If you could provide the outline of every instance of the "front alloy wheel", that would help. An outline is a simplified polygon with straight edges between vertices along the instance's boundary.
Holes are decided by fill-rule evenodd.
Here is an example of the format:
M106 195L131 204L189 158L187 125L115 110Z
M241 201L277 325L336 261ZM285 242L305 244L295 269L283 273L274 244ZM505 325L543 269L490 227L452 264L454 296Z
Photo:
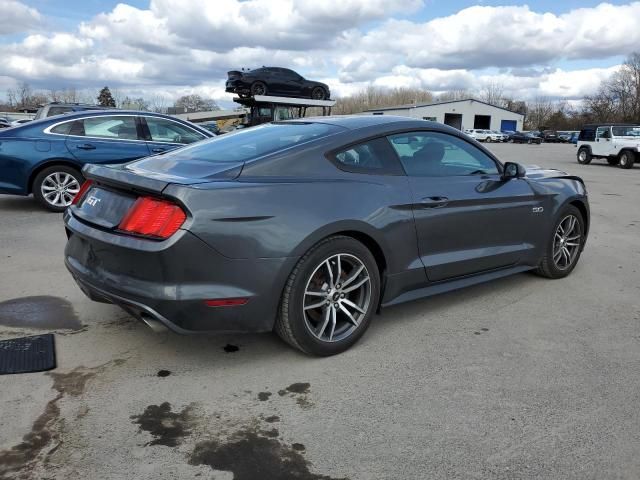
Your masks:
M582 234L578 219L575 215L569 213L559 224L555 233L553 245L553 259L554 263L559 270L566 270L572 266L579 252L581 245Z
M355 238L339 235L322 240L301 258L289 276L281 298L279 315L275 325L275 330L281 338L294 347L312 355L326 356L339 353L349 348L364 334L378 305L380 290L378 267L370 250Z
M619 164L618 162L619 167L625 169L629 169L633 168L634 162L634 153L630 151L626 150L622 152L621 152L619 156Z
M539 275L554 279L564 277L570 274L577 264L583 248L585 240L585 221L579 209L573 205L568 205L561 212L554 226L552 236L545 249L545 255L541 260L536 271Z

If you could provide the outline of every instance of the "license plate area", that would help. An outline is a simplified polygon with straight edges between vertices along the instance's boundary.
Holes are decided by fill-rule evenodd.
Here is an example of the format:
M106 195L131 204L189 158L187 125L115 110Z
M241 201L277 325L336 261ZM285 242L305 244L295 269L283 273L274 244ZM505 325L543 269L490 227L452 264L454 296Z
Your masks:
M98 225L102 227L112 229L118 226L124 216L137 198L137 196L97 186L93 186L85 195L73 213L84 221Z

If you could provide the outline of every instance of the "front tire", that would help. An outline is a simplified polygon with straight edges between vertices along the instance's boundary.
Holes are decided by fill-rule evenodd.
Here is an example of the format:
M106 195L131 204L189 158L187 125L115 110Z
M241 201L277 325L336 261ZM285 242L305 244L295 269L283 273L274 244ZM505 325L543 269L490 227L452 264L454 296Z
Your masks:
M327 356L341 353L357 342L367 329L377 308L380 295L380 282L378 268L372 253L360 242L350 237L334 236L321 241L302 257L290 275L282 295L275 331L288 344L310 355Z
M591 162L592 158L592 157L591 153L589 149L585 147L582 147L578 150L577 155L577 159L578 163L585 165L589 164Z
M635 160L634 156L635 156L633 152L627 150L620 153L619 158L619 167L623 169L629 169L633 168Z
M579 259L586 239L585 234L585 222L579 209L572 205L568 205L561 211L556 220L545 250L545 254L535 272L540 275L548 278L555 279L566 277L573 271Z
M321 87L314 87L311 93L311 98L315 100L325 100L326 98L326 94L325 90Z
M75 168L63 165L55 165L46 168L39 172L33 181L32 190L35 198L47 209L54 212L62 212L72 203L73 199L78 192L84 180L80 172Z

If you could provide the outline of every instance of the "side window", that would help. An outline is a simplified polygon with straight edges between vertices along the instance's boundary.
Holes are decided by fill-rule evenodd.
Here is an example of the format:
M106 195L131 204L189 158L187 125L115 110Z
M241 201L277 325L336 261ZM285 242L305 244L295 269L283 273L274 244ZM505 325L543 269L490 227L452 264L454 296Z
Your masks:
M98 117L86 118L73 123L69 133L71 135L93 137L113 139L137 140L138 138L136 125L134 116L100 116Z
M411 176L455 176L481 174L499 174L496 162L478 148L462 139L452 135L436 132L411 132L394 135L388 137L400 160L407 174Z
M598 127L596 133L596 137L599 138L604 138L602 139L610 138L610 127Z
M145 117L146 122L151 136L151 141L171 143L188 144L204 139L205 136L191 129L176 122L162 118L150 117Z
M62 123L50 129L50 133L52 133L64 135L68 135L72 126L74 122L73 121L69 121L69 122Z
M334 161L340 169L351 172L358 173L381 174L402 175L402 171L396 157L387 140L383 138L378 138L352 146L333 154Z

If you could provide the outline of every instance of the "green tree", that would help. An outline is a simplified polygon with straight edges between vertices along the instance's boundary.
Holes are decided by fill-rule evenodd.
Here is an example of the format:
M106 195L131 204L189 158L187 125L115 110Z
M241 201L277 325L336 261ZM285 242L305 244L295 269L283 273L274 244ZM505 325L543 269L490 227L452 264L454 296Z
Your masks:
M116 103L108 87L106 86L101 89L97 98L99 105L106 107L116 107Z

